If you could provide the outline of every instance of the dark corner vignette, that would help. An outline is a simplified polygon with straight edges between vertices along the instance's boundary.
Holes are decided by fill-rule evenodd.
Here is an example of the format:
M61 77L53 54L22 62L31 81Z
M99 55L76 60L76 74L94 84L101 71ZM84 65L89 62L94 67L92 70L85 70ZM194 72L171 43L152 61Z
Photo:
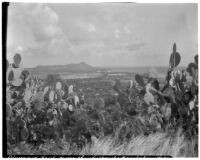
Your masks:
M2 149L3 157L8 157L7 152L7 146L6 125L6 108L3 106L6 106L6 96L5 98L6 92L6 84L5 80L6 74L6 60L7 46L6 48L7 40L7 24L8 10L9 2L2 2L2 92L3 90L2 95L2 112L3 110L2 119L3 124L2 127L2 145L3 146Z

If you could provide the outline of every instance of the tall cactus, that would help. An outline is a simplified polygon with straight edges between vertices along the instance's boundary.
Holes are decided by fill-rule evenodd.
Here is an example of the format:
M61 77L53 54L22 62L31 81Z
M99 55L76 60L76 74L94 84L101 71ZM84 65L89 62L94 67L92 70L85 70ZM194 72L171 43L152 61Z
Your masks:
M196 64L198 65L198 55L195 55L194 59Z
M171 53L170 60L169 64L170 62L170 69L172 69L179 65L181 58L180 54L176 51L176 45L174 42L173 48L173 52Z

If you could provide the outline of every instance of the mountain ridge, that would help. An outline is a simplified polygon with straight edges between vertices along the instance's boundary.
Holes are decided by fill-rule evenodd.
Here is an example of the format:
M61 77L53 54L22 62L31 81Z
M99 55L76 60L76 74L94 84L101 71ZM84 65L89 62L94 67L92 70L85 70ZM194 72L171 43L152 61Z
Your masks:
M38 72L42 73L42 72L54 74L54 73L67 72L80 73L84 72L86 73L91 72L95 72L97 71L97 67L94 67L84 62L79 62L81 63L72 63L64 65L39 65L33 68L27 68L31 73L35 73Z

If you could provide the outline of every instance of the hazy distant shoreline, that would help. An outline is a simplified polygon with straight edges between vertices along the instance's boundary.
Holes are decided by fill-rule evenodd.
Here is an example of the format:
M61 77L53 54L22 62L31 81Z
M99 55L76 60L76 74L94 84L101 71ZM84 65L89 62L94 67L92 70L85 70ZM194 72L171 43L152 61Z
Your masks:
M98 77L97 75L93 76L92 74L99 73L138 73L140 74L151 73L158 76L159 77L165 77L166 73L168 69L168 66L149 66L125 67L105 67L107 66L100 67L96 67L89 65L84 62L80 62L82 63L62 65L50 65L52 66L40 65L39 66L32 68L26 68L34 75L39 75L43 77L43 78L47 76L45 75L52 74L59 74L64 76L64 77L68 76L76 78L74 77ZM177 67L180 69L184 69L187 67L180 66L182 67ZM83 74L87 73L88 75L86 76ZM82 76L79 75L81 74Z

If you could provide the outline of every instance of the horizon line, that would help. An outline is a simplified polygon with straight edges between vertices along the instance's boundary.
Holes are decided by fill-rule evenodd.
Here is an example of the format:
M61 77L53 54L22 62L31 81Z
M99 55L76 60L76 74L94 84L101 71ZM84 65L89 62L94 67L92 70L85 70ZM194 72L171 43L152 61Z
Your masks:
M94 66L87 63L84 64L86 64L92 66L90 67L101 68L131 68L136 67L134 68L143 67L150 67L150 68L154 67L158 68L156 67L169 67L169 65L159 65L161 66L157 65L150 66L152 65L141 66L137 65L139 66L105 66L107 65L103 66L105 65L98 66ZM33 67L24 66L23 68L35 68L39 66L43 66L47 67L50 66L48 67L53 66L63 66L73 64L78 64L83 63L81 62L79 63L74 63L62 64L58 65L60 64L46 65L37 65ZM181 66L177 66L176 68L183 67L187 67L187 65L179 65Z

